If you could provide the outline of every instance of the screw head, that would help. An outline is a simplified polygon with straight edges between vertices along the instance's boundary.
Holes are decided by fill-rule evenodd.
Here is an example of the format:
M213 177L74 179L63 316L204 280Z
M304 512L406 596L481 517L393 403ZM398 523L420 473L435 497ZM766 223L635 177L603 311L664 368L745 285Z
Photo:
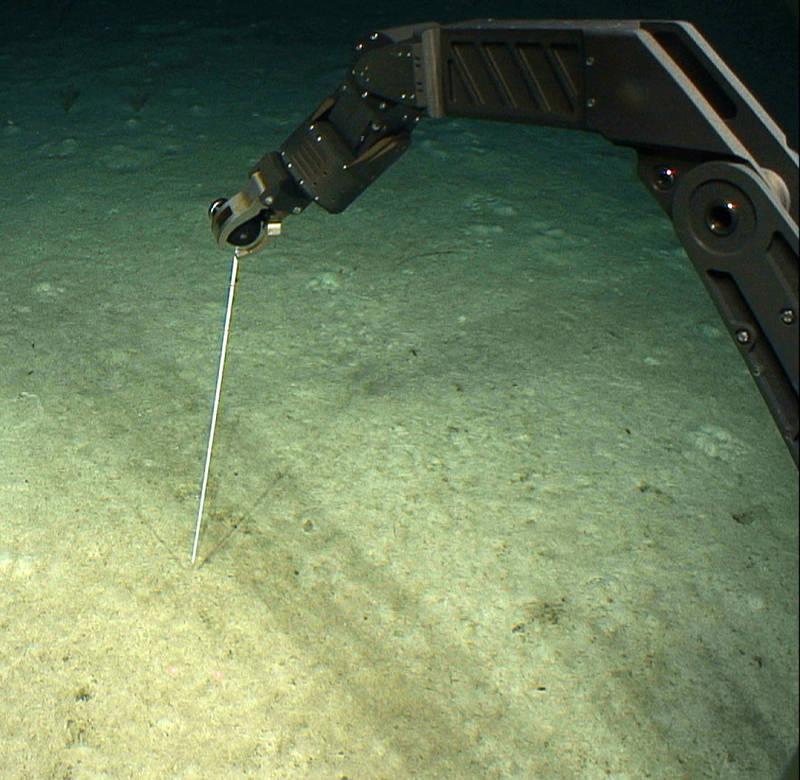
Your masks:
M742 328L737 331L735 335L735 338L738 343L743 345L747 344L751 341L751 337L750 332L746 329Z
M654 182L655 186L658 190L665 191L671 188L675 183L677 174L676 170L668 166L664 166L662 167L657 167Z
M730 235L736 230L739 220L739 205L732 201L726 200L714 203L709 206L705 215L707 228L715 235L722 237Z
M796 313L791 309L787 308L780 311L780 318L782 323L789 325L794 323L796 319Z

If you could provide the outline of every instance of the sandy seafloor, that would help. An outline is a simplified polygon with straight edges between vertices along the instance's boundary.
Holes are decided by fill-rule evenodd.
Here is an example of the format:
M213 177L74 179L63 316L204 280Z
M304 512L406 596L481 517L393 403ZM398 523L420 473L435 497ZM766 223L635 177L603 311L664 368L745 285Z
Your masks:
M410 151L342 216L313 207L285 223L284 236L242 263L199 562L189 560L230 258L213 245L205 213L210 200L239 190L253 161L278 144L339 81L347 49L269 39L264 23L245 26L234 36L189 20L142 24L110 41L73 31L10 42L0 51L0 168L3 212L0 270L0 777L7 779L242 778L357 780L432 778L744 779L776 777L797 735L797 494L795 469L750 378L666 220L635 179L633 154L581 133L450 120L422 123ZM62 105L69 84L79 94L68 112Z

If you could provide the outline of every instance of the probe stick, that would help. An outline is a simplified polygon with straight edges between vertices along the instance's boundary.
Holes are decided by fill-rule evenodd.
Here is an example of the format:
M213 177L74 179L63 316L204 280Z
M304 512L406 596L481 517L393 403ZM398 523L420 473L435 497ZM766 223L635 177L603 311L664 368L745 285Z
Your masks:
M214 396L205 462L203 473L191 558L191 563L194 564L196 560L208 483L209 472L221 391L224 367L226 357L231 317L238 271L238 254L234 251L231 268L227 301L223 329L216 384Z

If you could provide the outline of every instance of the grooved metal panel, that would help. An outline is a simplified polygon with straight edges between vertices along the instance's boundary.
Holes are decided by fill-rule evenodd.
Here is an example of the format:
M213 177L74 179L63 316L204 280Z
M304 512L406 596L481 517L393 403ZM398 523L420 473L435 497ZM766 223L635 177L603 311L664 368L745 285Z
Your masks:
M443 57L444 101L447 115L453 115L569 125L579 123L583 116L583 66L580 35L572 32L543 32L538 40L532 40L529 32L523 40L516 31L507 31L502 37L485 31L443 31Z

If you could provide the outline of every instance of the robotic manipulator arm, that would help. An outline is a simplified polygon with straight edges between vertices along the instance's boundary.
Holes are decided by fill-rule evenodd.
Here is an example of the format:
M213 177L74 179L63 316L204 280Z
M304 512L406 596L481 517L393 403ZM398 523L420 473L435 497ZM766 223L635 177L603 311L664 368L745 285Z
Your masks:
M286 139L279 151L266 154L258 163L244 189L232 197L215 201L208 210L217 244L243 255L254 251L279 232L285 216L302 212L312 200L331 212L341 212L409 146L411 131L422 117L467 117L557 126L597 132L612 143L636 149L639 178L667 215L742 355L796 464L798 455L798 156L787 144L784 134L694 27L685 22L596 20L534 21L475 20L451 25L428 23L379 31L357 45L355 59L343 83Z

